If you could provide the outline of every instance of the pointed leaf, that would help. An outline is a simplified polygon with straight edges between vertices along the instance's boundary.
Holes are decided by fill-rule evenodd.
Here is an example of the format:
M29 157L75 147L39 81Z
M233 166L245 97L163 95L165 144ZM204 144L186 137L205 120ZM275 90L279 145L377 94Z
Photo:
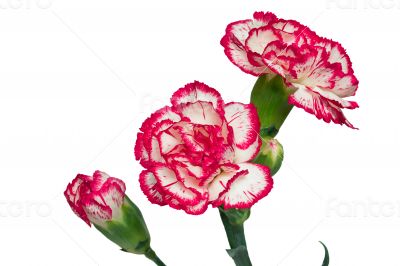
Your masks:
M248 256L248 252L246 246L242 246L237 246L239 247L232 249L228 249L226 250L228 254L234 261L236 265L237 266L250 266L252 265L250 261Z
M325 255L322 265L323 266L328 266L329 264L329 253L327 248L324 243L320 241L320 242L323 246L324 247Z

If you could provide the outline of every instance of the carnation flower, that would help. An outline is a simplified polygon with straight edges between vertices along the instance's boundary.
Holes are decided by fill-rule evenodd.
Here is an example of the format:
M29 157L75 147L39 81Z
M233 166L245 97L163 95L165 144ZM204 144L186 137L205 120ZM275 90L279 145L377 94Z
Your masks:
M257 76L266 75L279 75L283 78L290 93L288 99L289 103L303 109L328 123L333 122L339 124L344 124L351 128L355 128L343 114L342 109L353 109L359 107L356 102L345 100L344 98L355 95L358 85L358 81L353 72L351 61L345 50L340 43L321 37L307 27L296 21L280 19L271 13L255 12L252 19L242 20L229 24L226 29L226 33L221 42L229 59L244 72Z
M258 134L260 127L256 109L253 105L234 102L225 104L220 95L216 90L202 83L196 81L185 86L174 93L171 99L172 106L166 106L157 111L145 120L138 134L135 149L135 156L146 169L140 175L141 188L151 202L160 205L167 205L176 209L181 209L190 214L200 214L205 212L209 203L216 207L222 206L227 209L232 208L249 208L256 202L268 194L273 184L268 167L248 162L256 157L260 149L261 141Z

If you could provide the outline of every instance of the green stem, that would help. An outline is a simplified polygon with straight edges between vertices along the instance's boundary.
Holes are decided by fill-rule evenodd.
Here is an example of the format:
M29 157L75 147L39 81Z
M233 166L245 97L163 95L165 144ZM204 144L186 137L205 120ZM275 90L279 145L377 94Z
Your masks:
M252 266L247 249L243 223L233 224L230 222L228 217L223 210L219 209L221 219L225 229L229 244L231 249L227 251L234 261L237 266Z
M165 266L167 265L163 262L161 260L151 248L149 248L145 254L146 257L152 261L158 266Z

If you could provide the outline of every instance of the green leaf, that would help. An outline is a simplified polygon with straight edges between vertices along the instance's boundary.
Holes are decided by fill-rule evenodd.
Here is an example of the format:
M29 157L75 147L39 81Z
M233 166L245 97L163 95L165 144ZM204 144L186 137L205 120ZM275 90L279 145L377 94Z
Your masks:
M238 209L234 209L224 210L221 206L219 209L220 216L225 229L229 244L231 249L227 250L228 253L232 258L237 266L251 266L251 263L247 249L243 223L250 215L250 209L244 209L240 210Z
M228 254L234 261L236 266L250 266L252 265L250 259L249 261L248 252L246 246L241 245L233 249L228 249L226 250Z
M293 105L288 104L288 98L292 91L288 88L286 86L282 78L278 75L273 76L269 75L264 75L259 77L254 86L251 95L251 103L253 103L257 109L261 125L263 130L262 134L267 135L271 137L275 137L286 118L292 109Z
M328 266L329 264L329 253L327 248L323 242L319 241L323 246L324 247L325 255L322 265L323 266Z

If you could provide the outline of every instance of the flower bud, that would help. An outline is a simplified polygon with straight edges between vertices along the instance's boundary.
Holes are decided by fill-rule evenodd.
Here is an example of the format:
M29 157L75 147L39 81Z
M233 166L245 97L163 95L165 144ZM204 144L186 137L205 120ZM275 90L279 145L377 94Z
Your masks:
M96 171L92 176L88 176L80 174L68 185L64 194L72 210L84 221L90 226L92 224L105 236L119 246L125 251L137 254L144 254L150 250L150 236L146 225L142 215L139 209L125 194L125 185L122 180L108 176L105 172Z
M284 156L283 146L275 139L267 137L264 137L263 140L262 146L259 153L255 159L254 162L260 164L262 164L269 167L270 169L271 175L275 175L277 173L281 166Z

